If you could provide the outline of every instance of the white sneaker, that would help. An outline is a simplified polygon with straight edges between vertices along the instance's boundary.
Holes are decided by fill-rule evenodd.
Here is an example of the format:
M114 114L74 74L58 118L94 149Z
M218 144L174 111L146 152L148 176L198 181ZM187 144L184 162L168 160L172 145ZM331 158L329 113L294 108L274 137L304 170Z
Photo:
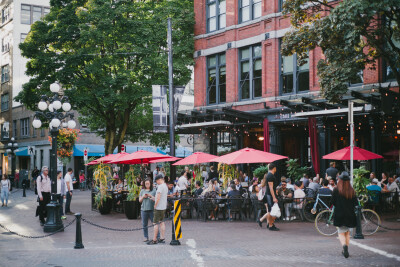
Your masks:
M291 219L291 220L295 220L296 218L296 216L292 216Z

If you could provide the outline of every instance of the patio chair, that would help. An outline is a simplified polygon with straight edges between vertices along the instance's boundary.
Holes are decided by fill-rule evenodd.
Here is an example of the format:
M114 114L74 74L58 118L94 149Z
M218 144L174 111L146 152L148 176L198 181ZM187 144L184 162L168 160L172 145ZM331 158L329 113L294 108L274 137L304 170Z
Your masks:
M228 199L228 218L229 218L234 214L236 220L236 215L240 215L239 216L240 221L242 218L242 217L243 197L236 197L236 198L232 198Z

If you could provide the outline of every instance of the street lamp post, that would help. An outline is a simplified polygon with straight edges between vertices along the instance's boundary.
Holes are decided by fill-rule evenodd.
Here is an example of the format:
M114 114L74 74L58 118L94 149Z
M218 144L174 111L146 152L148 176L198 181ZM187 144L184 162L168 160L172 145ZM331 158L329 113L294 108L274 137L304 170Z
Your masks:
M18 149L18 144L15 139L16 138L12 137L9 142L7 147L7 151L10 156L12 156L11 161L11 177L9 177L12 184L14 183L15 179L16 159L15 150ZM18 189L18 184L16 184L15 185Z
M53 232L63 228L63 226L60 215L60 209L61 207L57 200L56 193L57 195L57 138L60 128L67 128L74 129L77 123L73 120L74 113L70 112L71 106L66 95L60 98L59 94L60 86L56 83L50 84L50 89L53 94L53 97L42 96L41 100L38 104L39 111L36 114L32 124L34 128L41 128L42 124L41 119L47 121L49 125L52 141L50 160L51 195L51 201L47 206L47 219L44 228L44 232ZM69 120L67 121L68 116Z

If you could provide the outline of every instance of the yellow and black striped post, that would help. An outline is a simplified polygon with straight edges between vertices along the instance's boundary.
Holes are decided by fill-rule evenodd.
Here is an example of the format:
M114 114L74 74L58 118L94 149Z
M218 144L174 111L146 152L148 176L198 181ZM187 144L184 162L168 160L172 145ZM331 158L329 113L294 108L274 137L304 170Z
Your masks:
M170 243L170 245L180 245L179 239L183 238L182 237L181 224L181 201L179 200L175 200L174 203L174 213L172 225L172 239Z

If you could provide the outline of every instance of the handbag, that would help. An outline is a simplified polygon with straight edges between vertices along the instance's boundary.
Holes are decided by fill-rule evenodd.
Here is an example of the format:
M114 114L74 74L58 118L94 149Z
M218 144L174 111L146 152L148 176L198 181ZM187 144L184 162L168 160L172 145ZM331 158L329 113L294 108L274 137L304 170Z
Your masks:
M277 218L281 216L281 212L279 207L277 203L276 203L272 206L271 210L270 215Z
M265 195L265 192L263 192L263 188L261 188L258 194L258 200L261 201L262 201Z

